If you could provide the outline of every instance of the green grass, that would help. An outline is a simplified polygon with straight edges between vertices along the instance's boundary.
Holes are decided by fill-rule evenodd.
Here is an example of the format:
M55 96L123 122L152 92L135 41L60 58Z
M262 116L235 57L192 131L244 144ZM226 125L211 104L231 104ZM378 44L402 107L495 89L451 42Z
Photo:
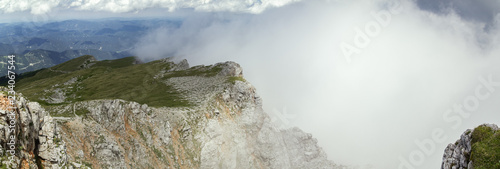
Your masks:
M56 138L53 139L54 143L57 145L59 145L61 141L61 139L60 139L56 137Z
M17 81L19 81L21 79L30 79L25 81L26 82L33 82L38 80L52 77L64 74L65 73L50 71L49 69L43 68L45 69L42 69L35 71L23 73L21 74L16 76L16 88L17 86ZM1 77L0 78L0 85L3 86L7 86L8 83L7 83L9 79L5 76Z
M58 112L58 113L51 111L50 114L51 116L56 117L74 117L74 116L73 112L67 111L69 112ZM48 105L51 106L53 105ZM42 106L44 106L43 104Z
M75 94L76 98L68 98L69 103L79 101L101 99L120 99L137 102L143 104L147 104L154 107L185 107L192 106L189 102L182 98L182 94L174 89L172 86L166 85L162 81L152 78L163 69L169 69L170 63L166 63L159 61L155 61L143 64L131 64L135 61L133 57L120 59L111 61L100 61L88 69L76 70L69 73L65 73L55 72L48 69L45 69L34 72L30 72L19 78L16 87L17 91L22 93L31 100L39 102L44 106L58 105L48 103L39 99L44 96L42 91L49 89L56 84L61 84L68 81L74 77L78 78L78 86L73 86L72 91L67 91L66 96ZM210 75L215 75L218 69L215 68L204 71L193 70L189 71L174 72L175 75L195 75L199 74ZM76 61L71 60L62 64L66 65L75 65ZM56 68L66 70L68 66L63 66L57 65ZM82 57L76 59L80 61Z
M80 108L82 109L75 110L75 114L79 116L84 116L84 117L90 112L86 109L84 108Z
M473 130L472 136L472 140L471 144L472 144L471 160L473 163L475 169L483 169L500 168L500 132L494 131L490 128L486 126L480 126Z
M234 85L236 82L236 81L240 81L245 82L246 80L242 77L238 77L230 76L232 77L228 77L227 82L228 82Z
M103 67L118 68L125 67L133 65L136 61L135 57L128 57L124 58L115 60L105 60L97 62L93 67Z
M222 70L222 66L196 66L189 69L169 72L164 74L163 78L155 79L154 77L163 70L169 70L173 67L173 62L155 61L147 63L137 64L134 57L130 57L114 60L94 61L91 67L83 69L79 66L94 56L85 55L63 63L54 67L26 73L19 75L16 79L16 91L23 94L31 100L38 102L45 107L57 106L82 101L102 99L121 99L136 102L154 107L189 107L194 105L184 98L182 93L164 82L166 79L175 77L196 76L211 77L215 76ZM42 98L47 98L55 88L62 88L67 99L64 103L55 104L42 100ZM229 77L228 81L233 83L238 80L245 81L240 77ZM74 78L77 79L75 83L65 86L62 84ZM75 115L71 112L56 115L57 116L70 117ZM87 113L79 110L76 114L81 116ZM0 79L0 84L6 84L6 79Z
M49 78L65 74L64 72L73 72L82 69L80 66L84 64L86 61L88 64L88 60L93 58L94 57L89 55L85 55L79 57L49 68L46 68L35 71L23 73L19 75L16 77L16 81L18 81L22 78L24 83L29 83L34 82L38 80ZM2 77L1 79L0 77L0 85L4 86L7 85L7 81L6 77Z
M473 144L477 142L481 142L485 140L490 138L494 133L493 129L489 127L482 125L474 129L474 131L472 133L472 139L471 144Z
M160 70L162 65L157 63L151 64L142 64L130 66L122 68L114 69L110 71L101 70L98 72L92 73L93 75L82 81L82 86L86 89L75 92L79 96L81 96L82 100L109 99L120 99L138 102L138 103L145 104L152 106L183 107L191 105L182 98L181 94L172 87L167 85L164 83L153 78L154 75Z
M155 154L158 158L162 158L163 156L162 152L158 149L156 149L153 145L152 149Z
M178 77L193 76L197 76L212 77L217 75L222 69L220 66L213 66L215 67L207 66L197 66L184 70L170 72L163 77L166 78Z
M145 143L146 141L147 143L147 140L141 129L137 130L138 133Z
M81 65L82 65L85 63L91 63L88 61L92 59L94 60L96 59L92 56L88 55L85 55L68 61L61 64L55 66L51 68L52 70L67 71L69 72L78 70L82 69Z
M82 164L87 167L92 168L92 163L86 162L87 161L82 161Z

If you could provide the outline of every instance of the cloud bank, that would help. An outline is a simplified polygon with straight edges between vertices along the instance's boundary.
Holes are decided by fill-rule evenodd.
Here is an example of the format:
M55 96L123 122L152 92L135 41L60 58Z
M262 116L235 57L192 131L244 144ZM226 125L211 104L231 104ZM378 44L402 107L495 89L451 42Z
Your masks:
M172 11L184 8L191 8L200 11L225 11L236 12L259 13L268 8L279 7L293 2L297 0L211 0L201 1L179 0L97 0L77 0L73 1L67 0L2 0L0 3L0 11L3 13L10 13L15 12L30 11L31 14L40 15L51 11L55 8L60 9L69 9L89 11L101 11L117 13L130 12L136 12L150 8L163 8Z
M500 100L500 89L492 92L489 98L481 101L477 109L468 118L461 118L461 122L445 120L446 112L458 104L463 105L464 98L474 93L475 87L481 84L480 77L487 78L491 73L493 81L500 81L500 48L500 15L495 14L489 30L485 31L485 25L463 17L454 11L439 13L423 10L413 1L400 1L401 12L391 13L388 25L384 26L374 16L393 7L396 1L308 1L296 3L279 8L267 10L258 15L226 13L196 13L188 16L180 27L173 28L167 27L151 32L137 44L135 53L146 61L174 55L178 59L188 59L191 64L209 64L230 60L236 61L242 65L246 79L255 85L263 99L265 109L268 113L285 108L288 114L297 116L288 120L313 135L328 154L330 159L341 164L366 165L375 168L398 168L404 160L411 161L411 153L420 149L416 142L432 138L431 134L436 129L444 130L444 141L434 143L434 148L414 165L415 168L439 168L443 152L447 144L455 141L465 129L484 123L500 123L499 109L496 105ZM350 64L341 48L342 43L349 44L360 50L352 55ZM369 43L363 46L355 45L361 33L368 37ZM459 116L453 110L452 116Z
M495 22L495 15L500 12L500 1L494 0L418 0L417 3L420 8L437 13L441 13L441 14L449 12L452 10L464 19L481 22L490 24Z

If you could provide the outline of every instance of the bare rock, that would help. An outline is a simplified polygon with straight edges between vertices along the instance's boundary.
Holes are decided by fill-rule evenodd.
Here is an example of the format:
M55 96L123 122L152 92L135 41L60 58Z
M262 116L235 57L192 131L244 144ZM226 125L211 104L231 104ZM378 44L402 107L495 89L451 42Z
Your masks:
M229 62L220 63L213 65L216 66L221 66L222 69L219 75L223 76L227 76L242 77L243 75L243 71L240 65L239 64L234 62L228 61Z

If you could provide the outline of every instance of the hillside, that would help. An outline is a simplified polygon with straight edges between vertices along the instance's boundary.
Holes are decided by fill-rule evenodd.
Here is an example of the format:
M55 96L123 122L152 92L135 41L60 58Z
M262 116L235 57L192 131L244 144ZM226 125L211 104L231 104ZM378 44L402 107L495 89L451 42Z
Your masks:
M244 79L242 69L237 63L229 62L190 67L186 60L176 63L168 59L163 59L142 64L132 57L115 60L97 61L93 56L82 56L50 68L24 74L19 78L17 92L22 93L18 98L16 112L20 118L18 122L21 136L18 145L23 145L16 157L18 168L149 168L299 168L343 168L327 159L325 152L317 144L316 139L297 128L283 130L276 128L262 108L262 101L251 84ZM6 146L8 135L0 135L0 145ZM7 118L6 114L0 114L0 124L6 124ZM1 158L2 164L7 166L6 158ZM7 124L0 127L6 130Z
M157 107L165 106L170 107L184 107L192 104L176 90L172 89L172 84L168 84L163 81L174 77L189 76L214 77L221 71L222 66L200 66L189 69L186 61L184 65L176 65L167 60L163 60L140 64L132 57L115 60L96 61L95 57L86 55L50 68L23 74L18 79L16 90L24 94L31 100L36 101L46 106L65 104L80 101L102 99L120 99L132 101Z

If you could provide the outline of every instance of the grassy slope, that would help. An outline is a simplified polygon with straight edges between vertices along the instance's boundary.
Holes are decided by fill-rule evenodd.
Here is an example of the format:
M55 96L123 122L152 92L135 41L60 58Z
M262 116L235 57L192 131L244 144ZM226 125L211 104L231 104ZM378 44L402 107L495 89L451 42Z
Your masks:
M475 169L483 169L500 168L500 131L494 131L490 128L485 126L480 126L473 130L472 137L472 143L471 141L472 147L471 159L473 162Z
M81 65L86 61L90 59L96 59L92 56L88 55L84 55L84 56L79 57L65 62L61 64L51 67L52 70L69 71L75 71L81 69L80 65Z
M43 96L44 90L49 90L56 84L60 85L75 77L77 81L70 91L66 91L67 96L74 95L78 97L66 99L70 102L100 99L122 99L150 105L154 107L160 107L164 106L171 107L183 107L190 106L190 103L183 99L182 94L177 91L172 87L154 78L155 75L162 70L169 69L173 64L157 61L141 64L132 64L136 60L132 57L109 61L110 60L96 62L94 65L87 69L78 70L81 61L85 61L87 56L83 56L54 67L24 74L18 78L16 85L16 90L29 98L30 100L37 101L46 106L52 106L39 98ZM168 77L187 76L213 76L219 72L221 68L212 68L202 67L202 69L191 69L173 72L167 75ZM58 72L53 70L58 70L71 71L70 73Z

